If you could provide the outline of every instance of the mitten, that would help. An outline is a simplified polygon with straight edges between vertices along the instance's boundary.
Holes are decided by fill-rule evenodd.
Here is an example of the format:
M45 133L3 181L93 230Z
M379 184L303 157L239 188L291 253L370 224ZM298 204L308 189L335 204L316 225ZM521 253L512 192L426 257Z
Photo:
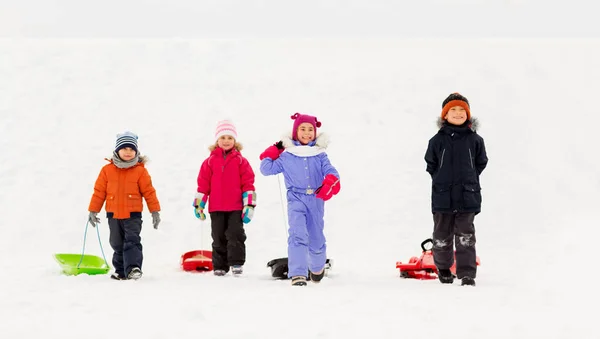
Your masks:
M324 200L325 201L329 200L332 196L338 193L340 189L340 183L338 178L331 174L327 174L324 179L321 186L316 190L316 197Z
M88 218L88 222L93 226L91 227L96 227L96 225L100 223L100 218L97 217L98 212L91 212L90 210Z
M152 222L154 229L158 229L158 226L161 221L160 215L158 211L156 211L151 213L152 215Z
M244 224L248 224L251 220L253 217L254 211L254 207L250 206L244 206L242 212L242 220Z
M242 221L246 224L250 222L253 217L254 212L254 208L256 205L256 192L252 191L245 191L247 192L243 192L242 197L244 206L242 212Z
M199 192L197 192L193 203L195 216L199 219L201 220L205 220L206 216L203 211L204 211L208 197L208 196L203 193Z
M266 158L269 158L275 161L284 150L283 144L281 140L273 145L268 147L262 154L261 152L260 159L261 161Z

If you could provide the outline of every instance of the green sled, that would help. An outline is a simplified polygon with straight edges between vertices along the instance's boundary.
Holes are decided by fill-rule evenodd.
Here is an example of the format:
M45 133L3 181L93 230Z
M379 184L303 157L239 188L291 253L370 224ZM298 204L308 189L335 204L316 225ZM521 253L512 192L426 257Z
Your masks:
M65 275L77 275L83 273L90 275L107 274L110 268L103 258L92 255L72 254L67 254L61 253L59 254L55 254L55 258L61 267L62 271Z

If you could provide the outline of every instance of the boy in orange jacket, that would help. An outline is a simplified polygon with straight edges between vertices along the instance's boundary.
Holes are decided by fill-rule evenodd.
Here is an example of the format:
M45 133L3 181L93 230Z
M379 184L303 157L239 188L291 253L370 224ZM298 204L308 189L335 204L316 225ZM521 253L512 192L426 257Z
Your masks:
M103 167L95 183L94 190L89 207L89 221L94 228L101 221L97 216L106 200L106 209L110 233L110 244L114 251L112 261L115 271L110 277L116 280L139 279L142 275L142 269L143 254L140 234L142 226L142 196L145 200L152 215L154 229L157 229L160 222L160 205L149 174L144 165L148 159L144 156L140 156L138 151L137 136L130 131L117 135L116 146L111 159L105 159L111 162Z

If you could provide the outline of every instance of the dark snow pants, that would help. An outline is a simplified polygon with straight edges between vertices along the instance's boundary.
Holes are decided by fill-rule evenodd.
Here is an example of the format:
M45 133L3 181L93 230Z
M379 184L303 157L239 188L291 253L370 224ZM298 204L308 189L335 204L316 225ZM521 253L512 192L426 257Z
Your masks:
M229 271L230 266L237 265L244 265L246 258L246 249L245 244L246 236L241 216L243 211L233 211L229 212L211 212L211 235L213 240L212 247L212 260L214 270L222 270Z
M142 226L142 221L141 217L131 217L127 219L116 219L108 217L108 221L110 232L109 242L114 251L113 256L112 263L115 270L118 275L127 276L133 267L137 267L141 269L142 265L143 257L141 239L140 235Z
M477 269L476 260L476 251L475 247L476 241L474 223L475 213L436 213L433 214L434 223L433 242L433 253L435 265L439 269L449 269L454 263L454 243L456 243L456 273L458 278L461 279L466 276L475 278Z

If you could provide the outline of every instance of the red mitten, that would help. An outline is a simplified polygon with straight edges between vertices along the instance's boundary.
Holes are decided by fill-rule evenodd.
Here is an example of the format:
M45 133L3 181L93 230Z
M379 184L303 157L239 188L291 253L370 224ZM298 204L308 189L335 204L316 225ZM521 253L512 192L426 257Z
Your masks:
M335 194L339 193L340 189L340 183L338 178L331 174L327 174L324 179L321 186L316 190L316 197L324 200L325 201L329 200Z
M260 154L260 159L261 161L266 158L269 158L275 161L284 150L284 148L281 141L279 141L279 142L273 145L268 147L264 152Z

